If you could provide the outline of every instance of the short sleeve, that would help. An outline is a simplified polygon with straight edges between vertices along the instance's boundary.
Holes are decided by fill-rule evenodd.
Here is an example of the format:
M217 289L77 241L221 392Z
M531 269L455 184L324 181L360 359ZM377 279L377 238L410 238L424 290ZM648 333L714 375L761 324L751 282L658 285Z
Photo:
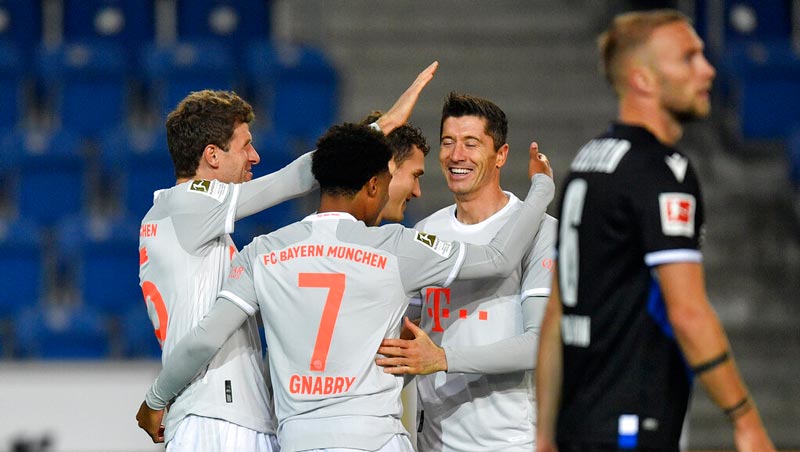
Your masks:
M649 177L649 181L641 181L632 192L634 207L641 222L640 226L646 261L649 266L673 262L700 261L700 244L701 234L704 218L702 200L697 178L687 159L676 152L662 161L655 164L652 171L639 173ZM676 167L685 169L679 171Z

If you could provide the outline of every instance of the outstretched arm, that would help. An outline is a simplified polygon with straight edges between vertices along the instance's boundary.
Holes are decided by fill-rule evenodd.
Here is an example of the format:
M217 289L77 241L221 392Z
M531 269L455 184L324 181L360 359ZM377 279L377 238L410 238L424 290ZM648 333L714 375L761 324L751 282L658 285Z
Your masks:
M656 269L667 309L669 319L678 342L686 359L712 399L728 416L733 426L736 448L740 451L774 451L774 447L767 434L755 404L737 370L725 332L706 295L702 265L698 263L683 262L659 265Z
M318 184L311 171L312 151L301 156L285 167L273 173L240 184L236 210L236 220L249 216L288 200L302 196L316 188Z
M242 324L249 316L240 307L224 298L218 298L213 307L200 323L178 342L146 396L145 400L141 405L136 417L140 428L146 431L154 442L164 442L161 426L163 411L167 404L182 391L213 357L226 341Z
M285 201L307 194L317 187L317 183L311 172L311 151L300 157L285 167L278 171L241 184L237 202L236 215L236 220L249 216ZM438 67L438 62L434 62L421 72L410 86L397 100L394 104L377 122L383 133L388 135L391 131L407 122L422 91L432 78Z
M528 297L522 304L524 330L522 334L504 339L493 343L477 346L455 347L441 347L435 344L424 331L406 319L405 328L414 335L412 340L387 338L383 340L378 352L386 357L376 359L376 364L385 367L384 372L392 374L427 374L439 371L488 374L494 374L533 369L535 363L542 312L546 300L541 297Z
M489 277L503 277L509 274L518 266L526 251L530 249L536 235L535 232L544 217L548 205L554 196L555 188L552 176L552 170L546 156L538 152L538 144L534 142L530 145L529 176L533 177L531 188L520 209L506 224L487 246L465 244L465 259L456 278L461 279L477 279Z
M434 61L418 75L414 81L409 87L397 100L392 107L377 120L377 124L386 136L399 126L404 125L409 119L421 92L433 77L439 65L438 61Z

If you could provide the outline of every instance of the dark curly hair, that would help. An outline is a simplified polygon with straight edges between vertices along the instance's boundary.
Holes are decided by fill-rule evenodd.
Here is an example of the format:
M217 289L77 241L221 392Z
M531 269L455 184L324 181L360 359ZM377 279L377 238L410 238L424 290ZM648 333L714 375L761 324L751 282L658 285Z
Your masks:
M398 127L386 136L390 146L395 164L399 166L412 155L412 147L416 145L423 153L426 157L430 151L430 147L420 129L409 124L405 124ZM377 121L383 114L379 111L374 111L362 120L360 124L370 124Z
M319 183L321 193L336 195L354 196L372 177L388 171L388 163L391 157L391 151L388 143L383 134L361 124L346 123L333 126L317 141L317 149L312 156L312 172Z
M191 93L180 102L174 111L170 112L166 121L167 144L173 161L176 178L189 178L196 174L203 151L207 145L213 144L227 151L236 123L250 123L254 118L253 107L232 91L203 90Z
M506 116L502 109L492 102L486 99L467 94L460 94L456 92L451 92L447 97L443 106L440 127L440 138L444 123L447 118L452 117L474 116L486 119L486 133L493 138L495 151L506 144L508 128L508 121Z

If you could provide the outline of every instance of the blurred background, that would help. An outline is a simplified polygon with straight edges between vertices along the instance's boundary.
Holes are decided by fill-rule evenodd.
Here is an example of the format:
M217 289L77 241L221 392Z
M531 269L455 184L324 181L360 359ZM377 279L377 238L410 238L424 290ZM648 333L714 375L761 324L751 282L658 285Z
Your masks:
M271 173L313 146L317 136L334 122L357 121L374 109L386 110L427 64L438 59L441 67L421 98L410 121L422 129L432 146L423 183L423 197L409 203L407 226L452 201L439 170L437 158L440 107L451 89L490 98L509 116L510 163L504 168L503 187L521 196L527 192L527 147L535 139L554 165L557 186L581 144L602 131L615 116L615 100L598 71L595 39L616 12L670 6L691 15L717 70L712 119L689 126L680 145L700 172L707 208L707 230L704 254L709 295L729 334L740 367L778 448L800 450L800 107L800 0L619 1L615 0L0 0L0 276L4 288L0 303L0 451L159 451L135 425L134 414L159 366L160 353L137 282L138 222L152 203L152 191L175 184L163 127L165 116L188 92L206 88L234 90L255 106L254 143L262 158L255 175ZM698 387L690 409L688 449L733 449L727 420ZM234 239L241 248L254 236L304 217L317 202L314 195L273 208L237 223Z

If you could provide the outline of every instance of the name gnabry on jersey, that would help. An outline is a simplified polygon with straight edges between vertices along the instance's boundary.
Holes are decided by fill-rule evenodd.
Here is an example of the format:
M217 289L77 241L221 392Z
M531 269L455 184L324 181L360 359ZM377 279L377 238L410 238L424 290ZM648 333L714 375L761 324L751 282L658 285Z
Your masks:
M340 376L333 377L329 376L307 375L292 374L290 378L289 383L289 392L293 394L325 395L338 394L348 392L357 378L353 376L344 377Z
M264 266L274 265L288 261L297 258L320 257L328 257L347 260L359 263L381 269L385 269L388 262L388 258L380 254L358 248L343 246L313 244L308 245L301 245L289 247L281 250L269 252L260 256Z

